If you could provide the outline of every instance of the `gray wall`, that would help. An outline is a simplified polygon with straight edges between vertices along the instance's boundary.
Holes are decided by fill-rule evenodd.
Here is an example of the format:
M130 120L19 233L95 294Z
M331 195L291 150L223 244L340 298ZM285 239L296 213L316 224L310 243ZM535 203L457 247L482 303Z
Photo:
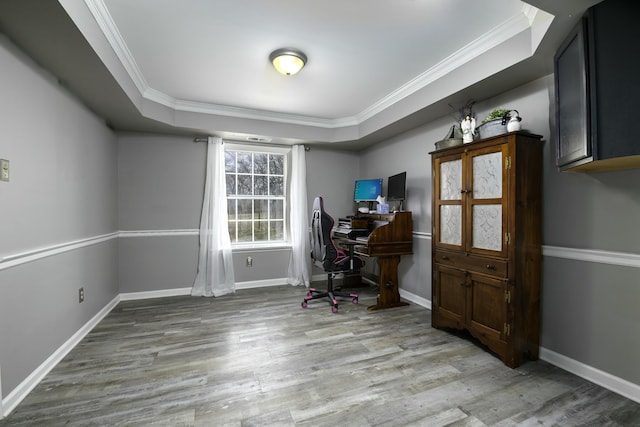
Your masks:
M632 170L590 174L558 172L554 166L554 141L552 136L545 147L543 223L543 244L550 247L577 249L580 261L561 256L545 256L543 265L542 346L553 351L634 383L640 385L640 370L637 365L640 358L640 311L637 306L640 299L640 229L637 224L640 213L640 170ZM550 127L555 130L553 103L550 103ZM553 85L549 77L548 88L550 100L554 100ZM627 258L632 258L631 267L625 266ZM592 261L601 257L604 261ZM591 251L598 255L594 258Z
M355 180L359 178L360 172L360 162L358 153L348 152L340 152L312 146L306 154L307 182L308 212L312 211L313 200L317 196L323 196L326 210L335 219L353 214L357 210L353 200ZM321 268L312 265L312 275L316 277L327 277Z
M198 243L198 231L203 197L206 157L206 143L192 143L192 138L159 135L123 134L118 136L118 214L120 229L124 232L119 240L119 280L121 293L151 292L192 287L197 269ZM340 215L347 215L353 211L353 183L358 175L358 154L312 148L306 154L309 213L314 195L324 194L328 208ZM285 248L262 250L234 250L234 272L238 287L282 282L287 276L290 250ZM253 260L253 267L247 267L245 261L250 256ZM328 171L326 165L333 165Z
M554 111L553 76L549 76L476 104L473 109L481 120L492 109L500 107L517 109L523 118L523 128L544 137L543 202L543 246L542 315L542 348L640 385L640 370L636 367L640 356L640 311L637 307L640 296L638 268L640 253L640 228L636 226L640 213L640 170L636 170L591 174L559 173L554 166ZM447 117L406 133L369 149L361 155L361 174L384 177L407 169L408 195L406 209L414 212L414 255L401 260L400 287L429 300L431 295L430 239L431 223L431 195L430 159L427 153L435 148L433 144L442 138L453 121ZM590 261L593 250L605 260L596 262Z
M353 214L354 210L353 194L355 181L360 175L360 156L356 153L331 150L312 146L306 154L308 209L311 213L313 200L317 196L324 196L326 211L336 218Z
M434 149L433 143L441 139L452 124L450 119L442 118L405 133L371 148L361 155L361 170L368 176L383 179L383 194L387 194L387 178L406 170L406 199L403 204L403 210L412 212L413 228L413 255L401 257L399 268L399 285L401 289L430 302L431 297L431 166L428 152Z
M116 138L103 122L91 113L49 75L41 70L0 35L1 92L0 109L0 158L10 159L11 177L9 182L0 182L0 355L2 398L8 394L97 313L118 295L117 258ZM78 304L78 290L84 286L86 301ZM77 244L77 248L70 250L70 244Z
M192 142L191 138L140 134L126 134L118 136L118 219L120 229L125 237L119 238L119 280L121 293L146 292L191 287L196 274L198 253L198 229L203 197L206 157L206 144Z

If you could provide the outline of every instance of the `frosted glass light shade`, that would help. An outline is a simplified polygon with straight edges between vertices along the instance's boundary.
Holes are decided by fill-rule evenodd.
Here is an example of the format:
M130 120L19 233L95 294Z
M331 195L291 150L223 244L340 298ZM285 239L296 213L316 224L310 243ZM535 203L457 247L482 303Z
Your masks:
M277 71L284 75L294 75L302 69L307 61L307 57L301 52L294 49L279 49L271 53L270 60Z

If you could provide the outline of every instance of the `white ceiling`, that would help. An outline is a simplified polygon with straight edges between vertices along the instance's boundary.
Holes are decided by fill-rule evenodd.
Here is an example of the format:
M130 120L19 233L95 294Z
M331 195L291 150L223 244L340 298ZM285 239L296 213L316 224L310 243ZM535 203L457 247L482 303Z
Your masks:
M322 2L307 0L58 0L78 32L63 38L65 18L55 19L56 10L42 11L45 28L28 31L17 20L35 19L41 7L18 6L18 0L3 0L0 10L0 28L64 82L118 131L147 131L160 125L179 133L210 134L239 139L250 137L287 143L302 142L335 144L348 148L374 142L444 112L442 106L452 101L495 95L498 75L505 90L552 71L552 51L585 9L599 0L531 0L527 3L516 0L327 0ZM308 64L296 76L279 75L267 60L270 52L281 47L295 47L308 55ZM56 35L66 45L81 36L73 50L56 43L56 55L42 47ZM88 75L68 62L82 64L81 55L96 71ZM114 93L101 92L96 86L104 86Z
M97 0L105 20L113 24L102 28L119 38L131 67L139 72L149 89L176 100L329 119L342 119L361 115L437 65L491 32L501 33L488 42L497 44L510 35L499 30L511 21L523 19L523 2L510 0L471 1L466 0L352 0L348 1L274 0L213 1L209 0L170 1L145 0ZM308 63L301 73L288 77L277 73L268 61L269 53L280 47L296 47L308 55ZM469 19L458 19L465 14Z

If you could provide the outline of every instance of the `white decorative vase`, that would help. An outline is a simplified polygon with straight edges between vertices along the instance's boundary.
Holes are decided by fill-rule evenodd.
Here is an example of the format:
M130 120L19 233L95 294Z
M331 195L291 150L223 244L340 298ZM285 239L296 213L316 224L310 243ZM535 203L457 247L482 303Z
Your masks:
M510 117L511 117L507 124L507 130L508 132L512 132L521 130L521 120L522 120L517 110L512 110L512 112L510 112Z

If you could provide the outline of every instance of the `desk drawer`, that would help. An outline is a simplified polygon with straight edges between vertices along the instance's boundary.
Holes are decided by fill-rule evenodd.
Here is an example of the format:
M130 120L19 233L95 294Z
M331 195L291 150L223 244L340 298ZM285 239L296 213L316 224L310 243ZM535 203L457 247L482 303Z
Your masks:
M436 263L448 266L471 271L503 277L507 277L508 269L508 264L506 260L492 258L469 254L467 253L436 250L434 259Z

